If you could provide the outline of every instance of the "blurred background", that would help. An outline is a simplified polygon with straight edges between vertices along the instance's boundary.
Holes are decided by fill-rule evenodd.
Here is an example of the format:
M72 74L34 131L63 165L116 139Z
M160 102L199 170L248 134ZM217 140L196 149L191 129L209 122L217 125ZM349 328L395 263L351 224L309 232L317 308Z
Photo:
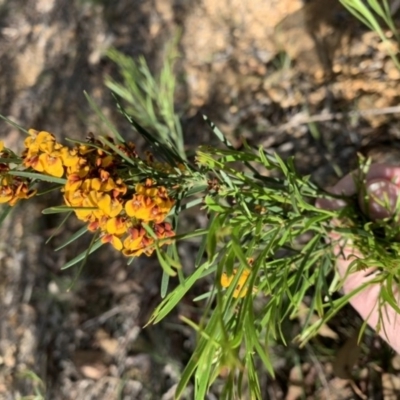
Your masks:
M84 89L123 135L141 144L140 139L118 113L106 81L120 81L120 70L109 56L112 48L134 59L144 56L153 75L160 72L173 48L176 81L175 108L182 124L187 150L214 140L201 115L208 115L239 149L243 139L277 152L284 158L294 156L299 173L308 174L320 185L327 185L356 165L358 152L371 155L379 161L396 150L400 134L399 113L399 72L378 37L363 26L336 0L64 0L0 0L0 113L24 127L52 132L59 138L70 137L84 140L89 132L106 133L105 129L83 95ZM58 252L53 250L81 226L77 221L69 222L61 232L55 232L60 221L58 216L41 214L41 210L58 200L50 195L20 205L1 226L0 261L0 399L38 398L61 399L172 399L176 383L194 345L195 333L178 320L179 312L196 319L202 312L190 301L205 290L201 286L188 295L186 302L159 325L143 328L159 300L161 270L156 259L138 259L128 267L124 259L108 246L92 256L71 290L67 291L77 274L76 270L60 271L60 266L89 246L90 238L85 238ZM290 343L287 347L278 342L272 350L277 377L263 379L265 399L345 399L364 398L389 398L390 390L399 389L400 362L381 341L369 332L360 347L354 346L360 322L352 309L345 309L314 342L302 349ZM13 127L0 122L0 139L13 149L21 149L24 135ZM185 243L180 248L184 265L190 268L197 243ZM191 228L205 223L204 217L189 214L184 222ZM390 2L395 23L400 22L400 0ZM295 336L299 321L291 321L285 329ZM208 399L219 399L217 386ZM48 244L44 243L54 232L55 238ZM187 400L193 396L188 389Z

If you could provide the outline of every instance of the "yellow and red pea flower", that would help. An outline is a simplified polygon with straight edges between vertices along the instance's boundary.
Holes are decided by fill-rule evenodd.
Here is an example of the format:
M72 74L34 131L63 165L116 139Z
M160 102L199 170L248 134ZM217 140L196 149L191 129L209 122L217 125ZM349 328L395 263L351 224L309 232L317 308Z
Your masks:
M21 199L27 199L35 195L36 191L29 188L29 183L27 180L23 180L17 176L5 175L0 178L0 203L7 203L11 206L13 206Z
M139 225L139 226L129 228L128 235L125 239L123 243L123 249L122 251L124 255L129 256L138 256L142 254L144 250L147 245L151 244L149 240L146 240L147 236L147 233L143 227Z
M175 203L168 195L166 188L157 186L155 181L149 178L144 184L137 184L131 199L127 201L123 198L129 190L118 172L118 156L110 155L111 149L87 145L78 145L71 149L58 143L52 133L30 129L28 138L24 142L26 148L23 155L23 165L53 176L62 177L65 172L67 181L63 189L65 203L74 208L77 217L87 223L90 231L100 230L102 243L110 243L118 250L129 256L137 256L143 253L150 255L154 250L154 239L147 234L140 223L151 223L157 238L164 239L171 238L175 235L170 224L163 222ZM28 196L28 190L23 186L19 187L15 192L7 186L3 190L3 202ZM133 143L126 145L118 145L118 148L130 157L138 157ZM92 137L89 143L94 143L98 146L104 146L102 142L98 141ZM172 240L163 240L161 245L168 244Z
M61 150L62 150L64 146L57 142L55 138L51 133L44 131L38 131L31 129L28 132L30 136L25 139L24 144L26 149L23 154L23 163L26 167L30 167L39 172L43 172L51 176L60 177L64 175L64 167Z
M121 240L118 236L103 232L100 237L101 242L104 243L110 243L116 250L120 251L123 249L123 245Z

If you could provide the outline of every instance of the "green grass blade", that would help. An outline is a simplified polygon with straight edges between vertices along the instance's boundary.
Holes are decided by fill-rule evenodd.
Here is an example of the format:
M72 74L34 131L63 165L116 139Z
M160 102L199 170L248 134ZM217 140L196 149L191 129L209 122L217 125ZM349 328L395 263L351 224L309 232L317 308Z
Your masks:
M115 139L122 143L126 142L125 141L124 138L120 135L118 131L115 127L109 120L102 112L95 102L92 99L86 91L84 91L84 94L89 104L93 110L104 123L112 133Z
M0 214L0 225L2 224L7 217L11 212L13 208L14 207L12 207L8 205L4 205Z
M89 249L84 251L74 258L65 264L61 269L62 270L68 269L81 261L85 259L91 254L100 248L103 244L100 240L97 240Z
M48 244L52 239L60 230L64 224L65 224L68 219L72 214L72 212L69 212L64 218L57 228L56 229L54 233L46 240L45 244Z
M79 238L88 231L87 225L85 225L71 236L72 237L69 237L67 241L66 241L55 249L55 251L58 251L62 249Z
M10 125L27 134L28 134L28 130L25 129L18 124L6 117L0 114L0 119L2 119Z
M161 282L160 295L163 300L167 294L170 276L164 269Z
M50 207L43 210L42 209L42 214L48 215L49 214L57 214L61 213L72 212L76 210L95 210L98 208L94 207L79 207L61 206L53 206L55 207Z
M52 183L57 183L63 185L67 184L67 180L63 178L60 178L52 176L39 173L28 172L24 171L19 171L13 170L15 171L9 171L8 174L16 176L24 177L41 181L44 181Z

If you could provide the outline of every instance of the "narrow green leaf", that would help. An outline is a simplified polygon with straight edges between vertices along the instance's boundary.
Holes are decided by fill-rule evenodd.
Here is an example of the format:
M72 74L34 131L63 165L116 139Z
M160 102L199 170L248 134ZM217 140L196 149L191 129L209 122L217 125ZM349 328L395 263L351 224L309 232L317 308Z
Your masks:
M58 251L69 245L71 243L78 239L80 237L88 231L87 225L85 225L71 236L71 237L68 238L68 240L56 248L55 251Z
M35 197L40 196L42 196L57 190L60 190L60 187L58 183L57 185L50 188L44 190L44 191L36 193L35 196Z
M44 215L51 214L57 214L61 213L72 212L76 210L97 210L97 208L95 207L80 207L60 206L56 206L54 207L50 207L43 210L42 209L42 214L46 214Z
M14 207L12 207L8 205L3 205L2 210L0 214L0 226L3 222L11 212L13 208Z
M53 183L57 183L63 185L67 184L67 180L63 178L60 178L52 176L39 173L28 172L24 171L19 171L13 170L15 171L9 171L8 174L16 176L24 177L41 181L44 181Z
M196 297L191 301L196 302L208 299L211 295L212 295L213 291L208 291L210 292L203 293L203 294Z
M118 131L105 115L103 113L97 105L92 99L86 91L84 91L84 94L91 107L99 117L105 124L110 130L113 134L115 139L117 139L119 142L124 143L125 141Z
M203 118L210 127L213 132L222 143L225 144L226 147L230 149L234 149L234 147L232 144L224 135L214 123L205 115L203 115Z
M15 122L4 116L0 114L0 119L2 119L10 125L27 134L28 134L28 130L25 129Z
M93 236L90 244L88 248L85 252L85 254L79 266L77 273L76 273L74 278L69 286L67 291L70 291L73 287L77 281L80 276L89 256L94 250L93 248L94 248L99 236L99 232L97 231ZM100 240L99 242L102 244Z
M100 240L97 240L90 249L89 251L87 250L84 251L74 258L68 262L62 267L61 266L61 270L64 270L69 268L81 261L85 259L89 255L100 248L103 244Z
M0 163L13 164L21 164L22 162L22 160L17 158L4 158L0 157Z
M59 225L51 236L46 240L45 244L48 244L52 239L60 230L62 227L66 222L71 215L73 213L71 212L67 214Z
M161 282L160 295L162 299L164 299L168 291L169 280L170 276L171 275L167 274L165 270L163 270L162 278Z
M161 251L160 251L158 246L156 246L156 250L158 259L165 273L169 274L171 276L176 276L176 272L172 269L170 264L168 262L165 257L165 254Z
M159 322L167 315L172 311L182 298L193 285L210 265L208 262L206 262L191 274L182 284L169 294L166 297L160 304L153 313L148 323L148 324L152 323L155 324Z
M103 136L99 136L99 140L106 144L112 149L126 161L130 164L136 167L137 167L137 163L130 158L122 151L116 146L104 137Z

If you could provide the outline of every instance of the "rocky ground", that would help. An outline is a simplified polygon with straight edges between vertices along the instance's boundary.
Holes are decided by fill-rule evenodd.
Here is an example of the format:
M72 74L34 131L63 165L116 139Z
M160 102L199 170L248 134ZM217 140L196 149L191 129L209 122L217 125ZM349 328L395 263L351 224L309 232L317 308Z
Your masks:
M400 75L377 36L356 22L336 0L253 0L245 2L238 0L116 0L0 0L0 113L28 128L44 129L62 137L84 138L88 132L104 130L82 95L85 89L125 135L133 135L117 113L103 79L108 75L115 76L116 68L104 53L112 46L133 57L144 54L154 72L160 70L167 43L179 33L179 57L176 66L178 81L177 104L189 145L210 141L210 133L201 122L201 115L206 114L237 144L243 137L253 144L261 144L285 157L294 155L300 173L311 174L316 183L325 184L350 168L358 151L371 152L378 161L396 147L400 136L398 87ZM85 249L91 239L79 241L64 251L53 252L80 224L72 222L48 244L44 244L60 222L56 217L39 214L51 201L40 196L37 201L19 206L1 227L0 262L0 399L17 399L40 392L48 399L144 399L172 400L175 385L193 347L194 333L180 324L175 313L158 326L143 328L152 310L159 301L160 269L155 259L139 260L127 268L125 260L107 248L92 258L71 290L67 290L75 278L76 271L59 271L64 262ZM360 322L349 308L318 338L305 349L277 347L271 350L275 354L277 375L275 380L265 379L265 399L398 399L400 362L371 332L358 349L354 342ZM0 137L9 147L20 148L24 136L11 126L1 122ZM391 1L393 15L400 24L400 1ZM183 259L190 263L191 243L182 248ZM190 296L181 308L191 308Z

